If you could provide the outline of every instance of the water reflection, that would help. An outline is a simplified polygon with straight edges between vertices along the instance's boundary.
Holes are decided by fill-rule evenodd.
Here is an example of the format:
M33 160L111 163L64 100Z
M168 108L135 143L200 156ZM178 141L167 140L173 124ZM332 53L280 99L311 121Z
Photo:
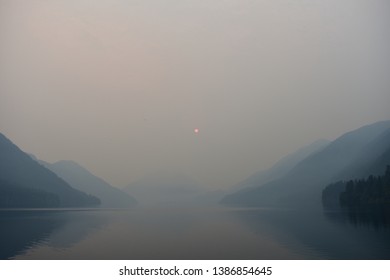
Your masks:
M382 206L378 207L371 207L363 209L346 208L339 211L326 211L326 216L331 220L338 223L348 223L357 227L373 228L379 231L386 229L390 229L390 206Z
M305 259L390 259L390 241L389 236L390 232L389 228L382 227L380 231L375 230L367 224L360 224L366 226L356 227L355 218L351 213L333 212L324 213L322 212L311 212L297 211L285 209L258 209L260 210L241 211L236 213L245 224L253 231L260 235L267 234L272 236L287 248L292 251L297 252ZM367 216L358 216L361 222L366 220ZM383 221L379 219L374 221Z
M348 212L348 217L350 222L356 226L364 226L373 227L378 230L380 230L384 228L389 228L390 226L390 213L389 209L376 209L373 211L364 212L358 211L354 211Z
M102 215L97 216L85 211L51 210L4 210L0 211L0 259L9 259L14 258L19 255L24 255L27 251L37 247L46 246L50 246L59 250L65 248L69 248L87 236L88 234L104 225L108 220Z
M61 227L64 223L64 221L53 217L50 212L42 213L36 211L0 211L0 248L1 246L0 255L0 259L8 259L28 248L47 240L48 236L57 228Z
M386 226L378 226L383 219L367 222L367 216L354 216L345 212L306 212L287 209L228 209L224 208L202 209L190 209L136 209L125 211L97 210L85 211L0 211L0 258L31 259L390 259L390 228Z

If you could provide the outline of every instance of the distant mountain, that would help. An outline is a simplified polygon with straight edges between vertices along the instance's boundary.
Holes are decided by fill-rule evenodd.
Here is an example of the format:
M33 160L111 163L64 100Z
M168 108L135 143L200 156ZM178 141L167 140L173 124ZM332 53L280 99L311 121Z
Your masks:
M195 198L201 195L205 190L193 179L183 174L176 174L154 173L146 176L142 179L136 182L130 184L124 188L124 191L134 195L141 205L181 205L193 202Z
M94 196L88 195L80 191L73 188L66 182L55 174L32 159L29 155L22 151L14 144L2 134L0 132L0 177L1 203L0 207L85 207L96 206L100 204L100 200Z
M218 205L222 198L228 194L228 192L223 189L217 189L213 190L206 190L192 197L192 199L188 200L188 205L196 206L201 207L210 207Z
M321 139L303 147L292 153L286 156L281 159L269 169L260 171L252 175L243 181L235 185L232 189L237 191L241 189L257 187L269 182L280 178L284 176L291 170L301 161L305 158L314 153L318 152L326 147L330 142L329 140Z
M334 179L341 180L346 180L362 178L366 177L370 175L381 175L385 170L387 165L390 164L390 127L372 141L370 142L364 147L361 150L352 161L352 163L342 170Z
M365 146L352 162L352 163L345 168L334 178L333 182L324 188L322 195L323 206L328 209L337 209L341 207L340 200L341 194L346 191L346 181L363 180L367 177L382 175L385 171L389 171L387 166L390 165L390 129L387 129L386 131Z
M52 164L42 161L38 161L44 166L52 171L67 182L73 187L88 194L98 197L101 201L101 207L116 208L124 208L133 206L136 204L136 200L129 194L112 186L108 183L93 174L88 170L77 163L73 161L67 161L63 160Z
M376 153L374 150L376 146L372 144L376 141L381 142L383 135L390 127L390 121L383 121L362 127L356 130L347 133L332 142L322 150L305 158L284 176L255 188L240 191L231 195L225 196L221 202L229 205L274 206L306 207L321 208L321 192L325 186L339 178L343 172L352 172L353 166L359 158L366 158L371 153ZM376 156L372 159L372 162L378 161L383 154L379 151Z

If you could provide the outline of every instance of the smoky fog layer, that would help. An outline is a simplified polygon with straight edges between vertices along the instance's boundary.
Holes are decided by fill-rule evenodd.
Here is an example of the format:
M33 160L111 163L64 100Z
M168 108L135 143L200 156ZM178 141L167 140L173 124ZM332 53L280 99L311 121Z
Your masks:
M390 0L216 0L155 0L0 0L0 259L77 260L227 260L390 259Z
M109 0L31 1L0 0L0 130L24 151L33 154L41 160L52 163L62 160L75 161L112 185L124 188L152 178L187 178L187 188L228 189L255 173L270 167L284 156L320 139L333 140L350 130L382 120L390 119L389 101L390 45L390 4L387 0L273 1L228 0L224 1L113 1Z

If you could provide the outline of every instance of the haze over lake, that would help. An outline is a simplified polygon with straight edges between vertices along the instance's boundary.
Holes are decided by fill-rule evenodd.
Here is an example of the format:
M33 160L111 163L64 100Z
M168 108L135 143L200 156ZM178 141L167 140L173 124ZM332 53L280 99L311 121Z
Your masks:
M390 2L386 0L323 0L269 1L235 0L210 1L184 0L153 1L149 0L30 0L0 0L0 259L389 259L390 191Z

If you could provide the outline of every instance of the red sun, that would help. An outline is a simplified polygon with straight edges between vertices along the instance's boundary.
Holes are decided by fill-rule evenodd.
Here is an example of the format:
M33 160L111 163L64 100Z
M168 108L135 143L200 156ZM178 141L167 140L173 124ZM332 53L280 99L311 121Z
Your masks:
M194 131L195 134L198 134L199 133L199 129L197 128L195 128Z

